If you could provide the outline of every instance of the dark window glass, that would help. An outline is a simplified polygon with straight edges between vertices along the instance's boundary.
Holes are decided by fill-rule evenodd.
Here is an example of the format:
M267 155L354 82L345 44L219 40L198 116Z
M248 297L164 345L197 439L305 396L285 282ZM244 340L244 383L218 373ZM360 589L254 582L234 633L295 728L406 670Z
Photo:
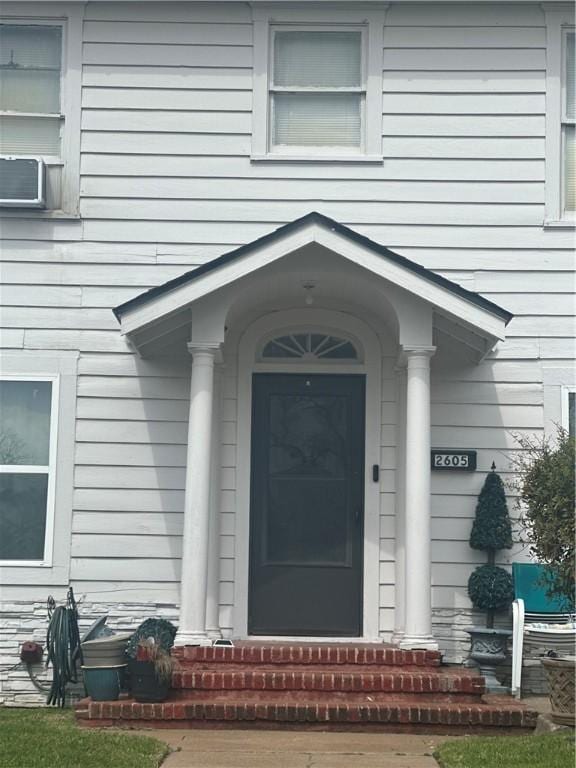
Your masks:
M48 474L0 473L0 560L42 560L44 556L47 498Z

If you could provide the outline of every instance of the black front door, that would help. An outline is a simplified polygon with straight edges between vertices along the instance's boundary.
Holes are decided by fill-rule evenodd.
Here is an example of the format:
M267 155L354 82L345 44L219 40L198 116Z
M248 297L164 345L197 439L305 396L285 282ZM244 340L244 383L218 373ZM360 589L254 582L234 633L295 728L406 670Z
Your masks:
M253 381L249 610L249 634L273 635L336 636L361 636L362 625L365 377L360 375L255 374Z

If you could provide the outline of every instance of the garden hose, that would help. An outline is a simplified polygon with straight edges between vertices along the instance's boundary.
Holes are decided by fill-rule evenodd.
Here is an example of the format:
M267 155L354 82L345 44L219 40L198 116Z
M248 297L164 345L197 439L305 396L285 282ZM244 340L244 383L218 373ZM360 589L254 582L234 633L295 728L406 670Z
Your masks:
M46 666L53 665L53 678L47 701L49 705L65 707L66 685L78 682L77 666L78 662L82 663L82 655L78 622L78 613L72 587L67 592L66 606L56 606L54 599L50 596L48 600L48 614L49 622L46 640L47 655Z

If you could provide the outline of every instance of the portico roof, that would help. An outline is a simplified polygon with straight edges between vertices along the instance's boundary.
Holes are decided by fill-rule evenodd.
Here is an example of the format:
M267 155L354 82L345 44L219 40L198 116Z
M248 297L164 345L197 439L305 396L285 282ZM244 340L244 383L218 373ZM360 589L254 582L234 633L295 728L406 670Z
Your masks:
M320 213L312 212L250 243L246 244L159 286L153 288L115 308L114 312L125 334L131 334L160 321L202 298L311 243L317 243L414 295L433 306L436 311L464 322L475 333L494 342L505 337L504 328L514 315L478 294L474 293Z

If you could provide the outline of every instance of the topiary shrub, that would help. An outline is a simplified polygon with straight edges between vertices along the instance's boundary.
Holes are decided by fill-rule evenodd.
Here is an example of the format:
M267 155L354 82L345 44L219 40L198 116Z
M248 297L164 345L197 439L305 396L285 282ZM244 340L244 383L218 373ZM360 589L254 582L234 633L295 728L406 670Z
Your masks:
M491 565L486 565L476 568L468 581L468 593L474 605L484 611L495 611L507 608L514 598L513 580L511 574L500 567Z
M555 443L525 438L517 438L523 452L515 462L514 467L517 473L516 485L519 493L520 518L530 543L530 552L542 563L548 565L544 586L550 599L559 599L567 611L574 611L575 601L575 441L565 430L559 429Z
M512 545L512 531L503 483L492 463L492 470L487 476L478 498L470 540L470 547L488 552L488 564L475 569L468 582L468 594L474 606L487 612L487 628L494 628L494 611L507 609L514 597L512 577L506 570L495 565L495 552L499 549L509 549Z

